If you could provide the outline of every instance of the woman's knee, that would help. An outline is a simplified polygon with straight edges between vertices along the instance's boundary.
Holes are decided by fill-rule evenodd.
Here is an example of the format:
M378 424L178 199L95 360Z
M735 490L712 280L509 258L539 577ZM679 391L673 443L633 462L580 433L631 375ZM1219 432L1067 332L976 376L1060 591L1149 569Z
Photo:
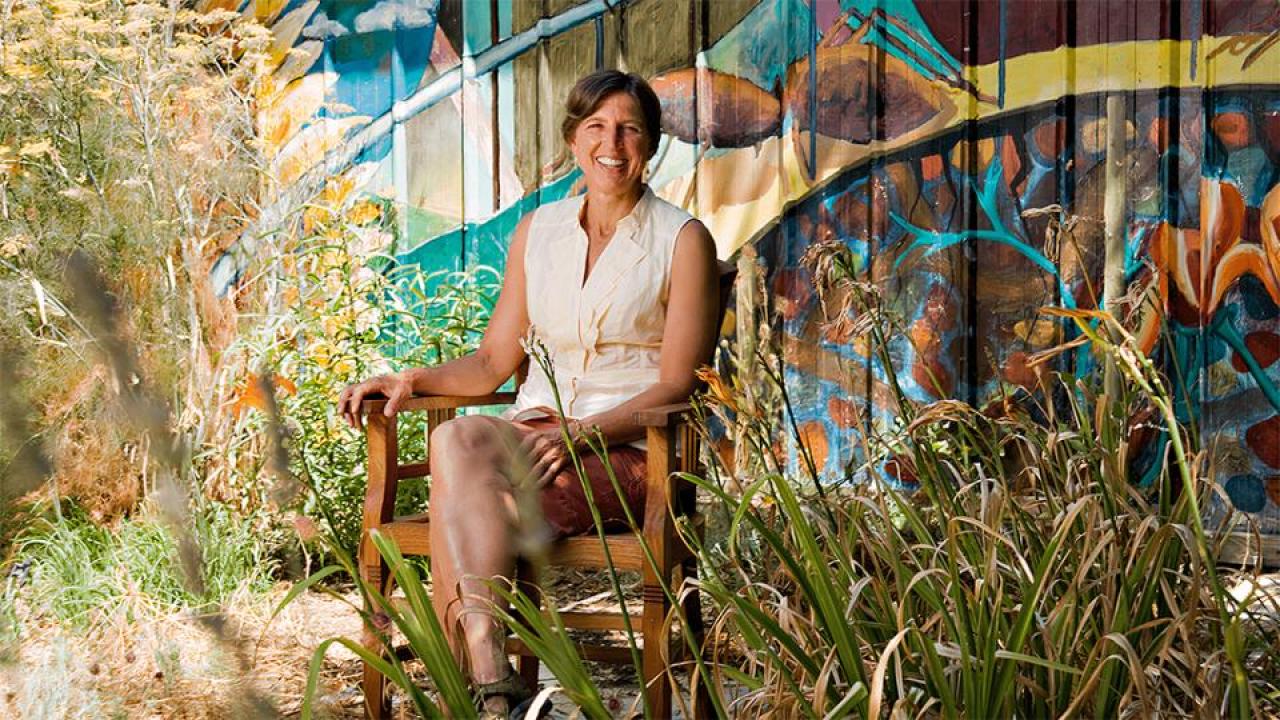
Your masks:
M441 424L432 431L429 438L429 456L434 474L442 464L460 459L471 462L499 459L504 453L504 435L500 419L484 416L462 416Z

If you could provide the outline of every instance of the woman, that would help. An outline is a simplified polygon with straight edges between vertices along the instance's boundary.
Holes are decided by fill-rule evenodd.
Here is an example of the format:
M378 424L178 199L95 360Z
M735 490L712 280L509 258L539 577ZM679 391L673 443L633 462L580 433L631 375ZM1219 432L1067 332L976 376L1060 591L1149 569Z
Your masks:
M707 359L715 341L718 285L714 243L704 225L654 195L641 179L660 135L660 103L651 88L637 75L605 70L581 78L568 96L562 133L584 178L586 194L540 207L520 220L510 246L503 287L478 351L443 365L376 377L343 390L338 410L357 428L362 398L375 391L387 396L387 416L410 394L480 395L495 391L527 359L522 341L530 332L546 346L554 371L554 381L533 364L513 408L502 417L464 416L443 424L430 435L430 525L435 610L460 657L463 649L487 712L502 714L528 694L503 653L503 633L488 608L496 599L486 583L514 572L516 529L528 525L528 503L517 502L520 487L536 487L543 516L555 535L577 534L592 529L591 515L554 412L553 381L576 444L586 428L603 433L610 446L610 460L626 497L620 498L592 452L582 452L593 493L606 521L622 519L621 501L639 510L644 502L644 454L635 444L644 432L632 419L637 411L686 400L695 386L695 368Z

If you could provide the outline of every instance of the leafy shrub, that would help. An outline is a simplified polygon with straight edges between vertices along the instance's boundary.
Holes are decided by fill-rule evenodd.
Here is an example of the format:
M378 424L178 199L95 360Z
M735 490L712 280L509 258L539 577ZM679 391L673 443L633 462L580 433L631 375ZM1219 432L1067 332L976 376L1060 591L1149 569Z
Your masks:
M350 198L351 186L340 178L333 180L318 201L304 212L296 236L283 233L279 258L264 281L278 307L258 341L247 341L247 365L273 368L287 388L280 399L279 418L290 437L292 472L309 489L301 511L324 520L342 548L354 549L359 536L366 477L364 440L334 413L337 396L345 386L375 374L448 361L476 348L497 297L500 279L496 270L482 266L466 272L424 273L417 265L400 265L379 250L394 246L395 218L389 202ZM409 418L400 428L402 452L409 456L425 456L425 418ZM426 484L406 482L400 510L421 509L426 499ZM259 433L268 418L260 413L243 428L244 438Z
M136 350L138 372L172 405L176 428L201 444L221 399L208 393L220 353L237 329L233 301L215 297L209 284L209 266L255 216L263 162L255 136L253 103L271 35L261 25L224 11L203 13L161 0L131 2L10 2L0 5L0 239L0 340L24 350L23 386L37 412L30 437L5 436L5 456L33 443L45 447L56 462L52 470L59 494L77 499L93 516L107 522L131 511L152 479L144 473L149 437L121 427L116 385L86 328L83 309L73 310L69 303L77 288L66 274L69 253L82 252L110 281L106 298L122 311L117 330ZM44 477L11 477L6 489L31 489ZM6 465L1 472L32 473Z

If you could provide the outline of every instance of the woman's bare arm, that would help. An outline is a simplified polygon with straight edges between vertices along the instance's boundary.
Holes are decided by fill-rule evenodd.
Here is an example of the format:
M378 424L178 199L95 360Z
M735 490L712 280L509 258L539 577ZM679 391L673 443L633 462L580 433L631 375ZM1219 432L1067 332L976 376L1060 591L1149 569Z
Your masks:
M524 259L530 215L526 215L517 227L509 250L501 292L477 351L438 366L412 369L403 372L416 394L479 395L493 392L513 374L526 356L520 342L525 335L529 324L527 305Z
M360 406L365 396L377 392L389 398L384 412L389 416L393 415L403 401L413 394L428 394L474 396L493 392L513 374L525 357L521 343L529 324L526 300L526 283L524 259L531 214L525 216L516 228L509 251L501 290L488 326L477 351L434 367L416 368L377 377L346 387L338 399L338 410L353 427L361 427Z

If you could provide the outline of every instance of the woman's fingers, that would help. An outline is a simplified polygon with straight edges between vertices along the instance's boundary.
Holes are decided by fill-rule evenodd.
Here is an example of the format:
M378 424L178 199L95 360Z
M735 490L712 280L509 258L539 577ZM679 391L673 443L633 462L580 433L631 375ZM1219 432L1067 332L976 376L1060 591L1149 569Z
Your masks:
M558 435L548 431L535 431L527 434L521 439L521 448L530 461L530 475L536 487L540 488L551 482L564 467L567 454L562 441Z
M337 409L339 413L349 426L356 427L356 422L351 410L351 401L357 386L353 385L348 385L342 392L339 397L337 404Z
M363 432L363 420L361 410L362 401L366 391L363 383L354 386L348 398L345 410L349 425L353 428Z
M396 384L392 389L388 389L386 392L388 399L383 411L384 415L389 418L394 417L403 401L410 393L408 389Z
M540 462L543 467L537 474L536 487L540 489L544 487L553 481L564 467L568 455L564 453L562 447L558 449L553 448L550 452L543 456Z

